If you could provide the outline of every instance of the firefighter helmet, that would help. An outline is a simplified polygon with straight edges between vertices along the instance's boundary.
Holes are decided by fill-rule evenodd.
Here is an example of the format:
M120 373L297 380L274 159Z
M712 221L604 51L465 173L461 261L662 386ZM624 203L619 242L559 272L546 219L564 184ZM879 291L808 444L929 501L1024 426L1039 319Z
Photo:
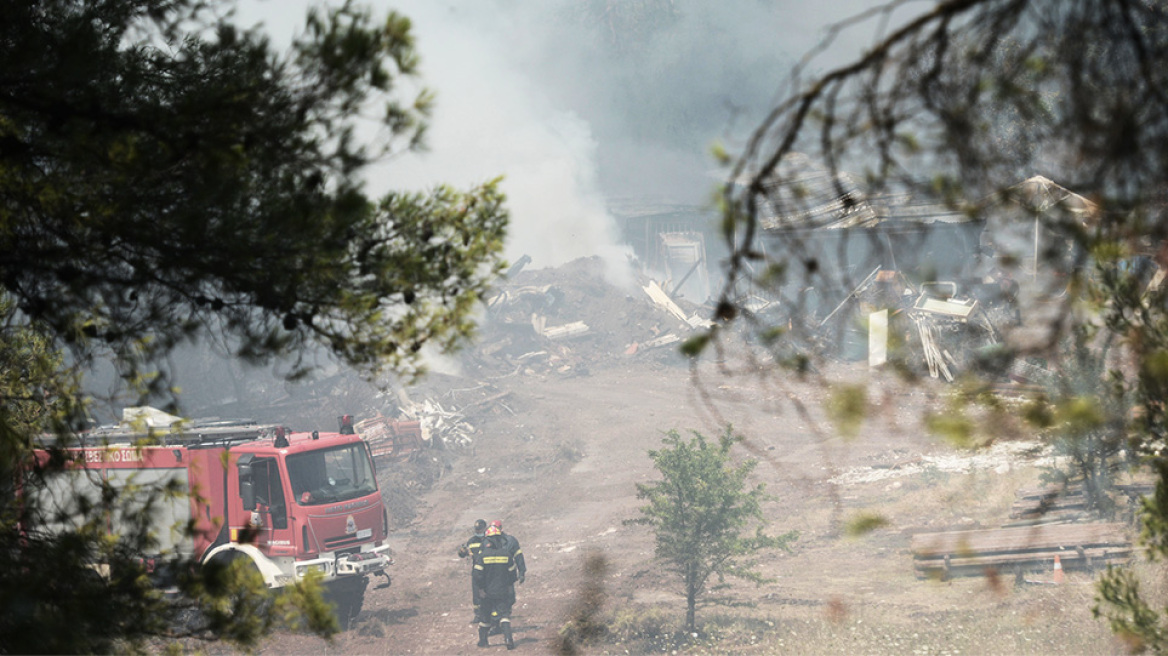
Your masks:
M495 525L493 524L488 526L485 533L486 537L496 536L501 534L501 530Z

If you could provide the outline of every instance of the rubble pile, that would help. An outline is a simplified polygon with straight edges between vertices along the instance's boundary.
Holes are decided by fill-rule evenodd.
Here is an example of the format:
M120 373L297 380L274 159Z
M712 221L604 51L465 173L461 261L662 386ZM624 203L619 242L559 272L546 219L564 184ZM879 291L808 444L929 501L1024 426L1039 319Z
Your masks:
M398 527L408 525L417 514L418 495L432 487L460 456L473 454L482 430L478 425L486 413L514 413L509 393L486 383L467 388L454 388L460 379L446 379L441 373L429 375L427 384L414 389L420 400L413 400L410 393L401 388L380 393L377 398L378 406L371 417L356 423L356 431L368 441L377 467L383 498L391 510L391 523ZM383 410L393 416L380 414Z
M427 443L436 438L440 441L443 448L452 449L472 449L474 442L473 436L476 430L467 420L462 411L452 407L445 407L434 399L426 399L401 409L401 417L407 421L417 421L420 425L423 442Z
M956 285L949 294L938 294L929 290L923 291L908 312L917 330L919 350L923 353L930 375L935 379L942 375L947 382L953 382L955 374L975 360L978 350L999 343L998 332L982 310L982 306L976 298L956 296Z
M879 366L887 360L887 344L898 341L908 347L911 359L921 364L931 377L953 382L959 373L975 365L982 354L1003 342L1002 330L1019 324L1019 311L1013 298L999 283L964 285L949 281L926 282L914 285L897 271L876 269L816 325L823 335L841 334L836 340L822 339L815 344L822 355L848 358L849 354L867 353L871 366Z
M588 374L589 369L628 360L661 356L664 360L677 358L677 344L707 324L708 309L671 298L667 287L646 278L623 290L605 279L604 262L598 257L582 258L557 268L520 271L502 282L487 300L487 313L482 322L477 347L463 354L465 360L487 371L500 371L503 375L549 373L570 376Z

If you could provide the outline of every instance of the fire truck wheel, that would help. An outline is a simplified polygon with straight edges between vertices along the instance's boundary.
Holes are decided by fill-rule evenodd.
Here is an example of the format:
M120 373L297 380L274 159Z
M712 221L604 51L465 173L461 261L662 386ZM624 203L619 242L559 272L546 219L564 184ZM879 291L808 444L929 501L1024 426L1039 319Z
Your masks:
M361 576L335 580L329 583L326 588L326 600L333 605L341 631L348 630L353 619L355 619L362 609L365 591L367 584L367 577Z
M262 616L270 612L273 602L273 598L263 581L262 575L253 560L243 553L232 551L218 555L204 566L208 589L214 594L226 595L230 602L232 613L249 610Z

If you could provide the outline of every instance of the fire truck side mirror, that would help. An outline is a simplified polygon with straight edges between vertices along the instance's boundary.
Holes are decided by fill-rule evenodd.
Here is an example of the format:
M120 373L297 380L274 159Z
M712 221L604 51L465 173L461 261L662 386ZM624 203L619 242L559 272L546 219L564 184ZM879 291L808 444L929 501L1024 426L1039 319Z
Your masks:
M253 454L243 454L237 462L239 491L244 510L251 511L255 510L257 506L253 481L252 470Z

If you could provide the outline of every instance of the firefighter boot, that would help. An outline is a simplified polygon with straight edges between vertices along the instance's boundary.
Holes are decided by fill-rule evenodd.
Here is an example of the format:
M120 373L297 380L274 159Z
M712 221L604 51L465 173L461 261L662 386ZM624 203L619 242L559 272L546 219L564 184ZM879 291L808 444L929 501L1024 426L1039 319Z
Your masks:
M477 645L479 647L488 647L488 639L489 627L480 625L478 629L479 639Z
M511 621L505 620L501 622L502 630L504 637L506 647L509 651L515 649L515 645L512 634Z

